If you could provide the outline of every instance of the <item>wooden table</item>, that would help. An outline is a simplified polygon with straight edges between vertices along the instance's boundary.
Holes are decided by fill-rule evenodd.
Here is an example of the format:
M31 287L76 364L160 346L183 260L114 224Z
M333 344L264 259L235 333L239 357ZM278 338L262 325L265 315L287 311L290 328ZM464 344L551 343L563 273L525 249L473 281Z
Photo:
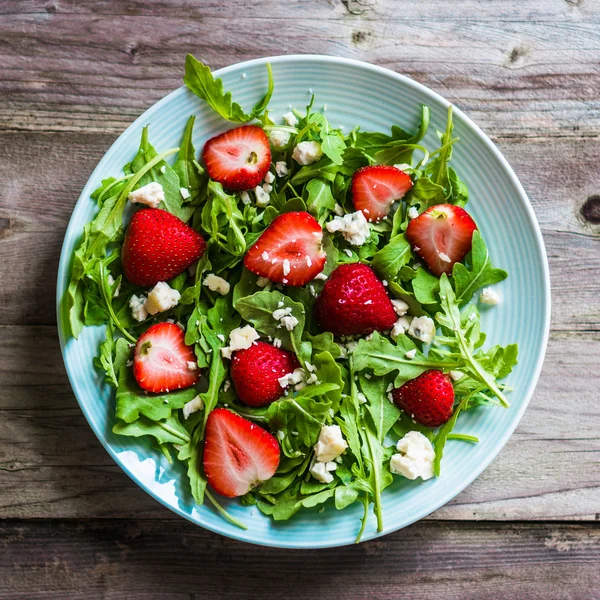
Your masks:
M228 598L377 599L389 598L476 599L489 598L600 599L600 304L600 3L596 0L422 0L214 1L0 0L0 518L0 599L153 599L168 600ZM95 164L125 127L146 108L180 84L184 55L189 51L215 67L265 55L314 52L363 59L409 75L458 104L493 138L515 169L531 199L545 238L553 285L552 329L543 373L532 403L508 445L481 477L451 503L417 525L360 546L318 551L266 550L219 537L179 519L136 487L106 454L84 420L67 381L58 346L54 300L56 271L62 238L75 201Z

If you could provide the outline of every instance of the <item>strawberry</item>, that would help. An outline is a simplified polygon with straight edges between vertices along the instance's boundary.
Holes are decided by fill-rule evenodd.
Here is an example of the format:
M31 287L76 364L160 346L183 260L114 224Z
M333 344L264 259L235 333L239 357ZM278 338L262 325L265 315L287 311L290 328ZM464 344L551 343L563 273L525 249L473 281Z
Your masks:
M315 302L315 314L317 322L323 330L332 332L336 336L369 334L375 330L379 331L390 329L396 321L396 313L383 285L370 267L360 263L340 265L330 276L323 288L322 292Z
M424 260L433 274L439 277L442 273L451 274L454 263L462 261L471 248L473 231L478 228L470 215L462 208L449 204L442 204L431 207L410 222L406 231L406 238L413 246L414 251Z
M209 414L206 425L203 458L203 466L208 482L215 491L227 497L242 496L261 483L271 478L276 472L280 457L280 450L276 438L254 423L224 408L216 408Z
M227 188L238 191L252 189L261 183L270 167L271 155L268 138L261 127L254 125L246 125L228 131L212 138L207 141L203 150L203 158L210 177Z
M326 259L326 255L322 248L323 233L320 224L307 212L288 212L277 217L262 234L255 244L249 249L244 258L244 264L249 271L277 283L282 283L292 286L302 286L310 281L323 270Z
M184 343L184 333L177 325L167 322L162 322L152 326L139 337L134 350L133 371L134 377L141 388L147 391L157 393L192 387L200 377L200 371L197 366L197 360L192 348Z
M365 166L355 172L351 184L352 200L356 210L361 210L368 221L377 221L386 216L389 212L394 201L399 200L410 190L413 184L410 176L396 167L384 165Z
M258 341L249 348L234 352L231 363L231 376L239 399L248 406L257 407L265 406L281 397L284 390L278 380L301 366L293 353L282 350L265 342Z
M202 236L174 215L162 209L142 209L135 213L127 229L122 248L122 262L126 277L131 283L141 286L152 286L161 281L166 281L181 273L202 256L205 250L206 244Z
M429 370L392 391L392 396L396 405L417 422L428 427L437 427L447 422L452 416L454 400L454 390L449 376L438 370Z

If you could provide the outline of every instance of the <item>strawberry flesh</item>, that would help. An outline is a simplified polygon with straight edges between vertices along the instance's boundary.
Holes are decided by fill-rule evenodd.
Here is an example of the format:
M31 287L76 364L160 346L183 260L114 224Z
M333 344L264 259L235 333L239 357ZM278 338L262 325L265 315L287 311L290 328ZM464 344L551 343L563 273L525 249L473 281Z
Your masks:
M326 255L322 248L323 233L320 224L307 212L288 212L277 217L262 234L255 244L249 249L244 258L244 264L247 269L261 277L265 277L274 282L286 284L292 286L302 286L310 281L323 270L326 259Z
M244 495L261 483L271 478L275 473L279 464L280 452L278 443L274 436L250 421L224 408L217 408L212 411L207 419L203 455L203 466L208 482L216 492L230 498Z
M301 366L293 353L275 347L265 342L258 341L249 348L234 352L231 363L231 375L238 397L244 404L254 407L262 407L267 405L281 397L284 391L278 380Z
M254 125L246 125L228 131L212 138L207 141L203 150L203 159L210 177L229 189L239 191L252 189L261 183L269 169L271 161L271 155L268 138L261 127Z
M410 222L406 231L406 237L416 253L424 260L433 274L439 277L444 273L451 274L454 263L462 261L471 248L473 231L478 228L470 216L463 208L450 204L444 204L431 207Z
M317 322L323 330L332 332L335 336L352 335L363 335L368 334L376 330L381 331L391 328L396 320L396 313L383 285L370 267L360 263L340 265L330 276L315 303L315 314Z
M166 392L191 387L197 382L200 375L200 370L197 366L197 360L192 348L185 344L183 331L174 323L162 322L152 326L140 336L135 346L134 355L133 374L140 387L147 391L157 393Z
M439 427L449 420L453 412L454 396L454 390L449 376L438 370L429 370L392 391L392 397L396 405L417 422L428 427Z
M126 232L122 249L122 263L126 277L131 283L141 286L152 286L161 281L167 281L184 271L203 255L206 245L202 236L178 218L165 210L148 208L137 211L132 218Z
M402 198L411 188L413 184L410 176L396 167L384 165L373 165L364 167L356 171L352 179L351 188L353 204L356 209L362 211L367 221L378 221L388 214L393 203Z

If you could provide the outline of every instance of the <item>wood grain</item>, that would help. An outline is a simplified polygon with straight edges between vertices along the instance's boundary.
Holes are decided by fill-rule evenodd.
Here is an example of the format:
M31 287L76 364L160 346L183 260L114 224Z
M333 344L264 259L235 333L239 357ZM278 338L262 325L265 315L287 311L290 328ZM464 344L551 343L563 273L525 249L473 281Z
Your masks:
M380 600L392 598L479 600L483 598L543 600L597 600L600 587L600 525L558 527L550 524L418 524L379 540L329 551L296 551L260 548L219 537L181 520L168 524L152 521L104 521L18 522L0 523L0 595L3 600L61 598L72 600L144 600L149 597L170 600L241 598L249 600L266 598L313 600L317 598L364 600Z

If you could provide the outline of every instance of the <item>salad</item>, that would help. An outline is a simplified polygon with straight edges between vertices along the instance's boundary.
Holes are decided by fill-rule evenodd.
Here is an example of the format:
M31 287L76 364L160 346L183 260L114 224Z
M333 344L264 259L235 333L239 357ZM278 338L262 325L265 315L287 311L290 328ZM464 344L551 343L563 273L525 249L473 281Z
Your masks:
M336 129L312 98L308 106L291 110L275 121L268 112L274 84L269 64L267 93L246 113L204 64L187 55L184 83L229 123L197 153L193 143L194 115L190 116L178 148L162 150L151 146L149 128L144 126L137 154L123 166L123 173L106 178L92 194L99 212L85 227L74 257L66 301L72 337L77 338L85 325L106 325L106 334L94 363L115 390L114 434L149 438L166 460L186 463L190 494L196 503L210 502L228 521L245 528L224 509L218 497L234 497L278 521L290 519L296 512L329 503L340 511L358 501L364 515L356 530L359 539L373 510L378 531L383 531L382 492L397 478L425 480L439 476L445 443L478 443L478 438L460 433L460 414L481 406L509 406L503 380L517 363L517 345L483 347L479 308L500 301L492 286L506 278L506 271L493 267L480 229L465 209L469 191L450 164L455 143L451 106L436 149L421 144L429 128L429 109L423 105L420 121L410 133L393 124L388 133Z

